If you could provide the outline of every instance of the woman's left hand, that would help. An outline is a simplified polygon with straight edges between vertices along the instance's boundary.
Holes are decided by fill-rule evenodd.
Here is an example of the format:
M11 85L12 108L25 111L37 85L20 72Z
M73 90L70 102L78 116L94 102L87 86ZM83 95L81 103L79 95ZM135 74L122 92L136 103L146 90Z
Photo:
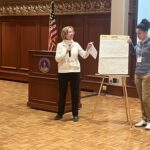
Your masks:
M94 42L89 42L87 45L87 49L86 47L87 50L91 48Z

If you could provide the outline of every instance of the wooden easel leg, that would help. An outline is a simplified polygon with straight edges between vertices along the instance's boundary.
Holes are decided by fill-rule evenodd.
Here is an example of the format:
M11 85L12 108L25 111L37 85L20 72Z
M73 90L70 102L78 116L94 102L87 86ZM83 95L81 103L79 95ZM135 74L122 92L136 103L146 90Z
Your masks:
M126 78L124 77L122 77L123 86L125 97L125 103L126 107L125 105L126 109L127 119L129 122L132 128L132 123L131 119L130 108L128 98L126 84Z
M125 101L125 107L126 113L127 121L129 121L128 115L128 111L127 108L128 110L126 99L125 88L124 83L125 85L124 80L124 78L122 76L121 80L122 78L122 83L123 95L124 100L125 99L124 103Z
M98 104L98 99L96 99L94 106L94 108L92 114L92 120L94 117L94 113L95 115L96 108ZM98 94L99 97L100 95L104 81L105 77L103 77L101 82Z
M98 96L100 96L100 95L104 81L105 77L103 77L99 88Z

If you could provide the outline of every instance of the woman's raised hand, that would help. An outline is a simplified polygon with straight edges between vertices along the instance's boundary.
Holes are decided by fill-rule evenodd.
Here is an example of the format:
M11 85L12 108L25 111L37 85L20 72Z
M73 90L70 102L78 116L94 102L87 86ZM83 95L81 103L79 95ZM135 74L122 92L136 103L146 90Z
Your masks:
M89 42L87 45L87 49L86 47L87 50L91 48L94 42Z
M127 41L128 44L132 44L132 40L129 36L129 39Z

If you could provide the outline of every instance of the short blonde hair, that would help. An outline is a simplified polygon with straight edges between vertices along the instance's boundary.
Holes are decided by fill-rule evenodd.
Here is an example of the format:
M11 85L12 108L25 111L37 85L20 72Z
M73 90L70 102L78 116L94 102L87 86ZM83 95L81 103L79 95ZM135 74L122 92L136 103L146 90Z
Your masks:
M65 28L64 26L61 32L61 37L64 41L66 38L67 33L68 35L68 30L71 29L74 31L74 28L71 26L66 26Z

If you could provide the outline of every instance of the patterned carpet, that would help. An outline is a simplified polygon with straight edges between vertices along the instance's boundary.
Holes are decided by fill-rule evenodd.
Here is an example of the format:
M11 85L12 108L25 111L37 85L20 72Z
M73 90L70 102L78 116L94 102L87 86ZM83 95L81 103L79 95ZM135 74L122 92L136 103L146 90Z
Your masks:
M55 114L50 112L33 109L29 108L26 104L28 100L28 84L26 83L13 82L2 80L0 80L0 111L0 150L150 150L150 131L147 131L143 128L138 128L132 127L126 122L126 118L124 105L124 101L122 98L110 96L100 96L85 97L81 100L83 108L80 111L80 118L79 122L73 122L72 119L71 113L65 114L63 120L59 121L53 120ZM139 100L137 99L130 98L131 112L132 119L133 123L140 119L140 107ZM95 102L98 98L98 102L96 110L93 120L91 119ZM87 92L82 92L82 95L85 96Z

